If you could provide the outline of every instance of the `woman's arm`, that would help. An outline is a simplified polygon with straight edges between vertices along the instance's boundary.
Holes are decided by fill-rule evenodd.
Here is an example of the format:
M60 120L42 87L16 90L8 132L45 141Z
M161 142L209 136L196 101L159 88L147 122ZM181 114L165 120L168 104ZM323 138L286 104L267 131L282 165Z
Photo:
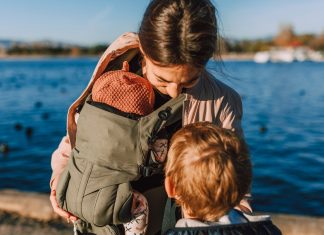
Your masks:
M51 190L50 199L54 212L55 212L62 217L66 218L68 221L71 220L75 221L77 218L71 214L66 211L62 210L58 205L56 198L56 188L60 174L62 173L64 169L67 164L71 151L71 148L70 141L68 137L69 136L65 136L61 141L57 149L53 152L51 162L52 171L53 171L50 182L50 186Z
M52 188L56 189L57 181L57 180L59 176L63 171L66 165L69 158L69 156L71 152L71 147L70 143L69 138L68 136L64 136L61 141L57 149L53 152L51 160L52 174L50 182L50 186L51 190Z
M221 110L220 116L219 120L220 118L221 127L227 129L234 131L237 135L243 138L244 138L244 135L241 123L242 121L243 112L242 103L241 99L239 95L234 93L234 94L230 96L228 101L223 102L219 109ZM217 105L215 105L216 107L217 109Z

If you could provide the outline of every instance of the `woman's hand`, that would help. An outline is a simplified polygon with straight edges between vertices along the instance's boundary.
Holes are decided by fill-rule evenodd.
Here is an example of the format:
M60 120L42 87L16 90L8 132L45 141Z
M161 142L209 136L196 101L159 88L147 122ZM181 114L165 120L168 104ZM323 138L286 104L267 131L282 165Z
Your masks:
M67 219L68 223L71 219L71 221L76 221L78 218L72 214L60 208L56 199L56 191L57 179L54 179L52 182L52 184L50 196L50 201L53 209L55 213L56 213L60 216L66 219Z

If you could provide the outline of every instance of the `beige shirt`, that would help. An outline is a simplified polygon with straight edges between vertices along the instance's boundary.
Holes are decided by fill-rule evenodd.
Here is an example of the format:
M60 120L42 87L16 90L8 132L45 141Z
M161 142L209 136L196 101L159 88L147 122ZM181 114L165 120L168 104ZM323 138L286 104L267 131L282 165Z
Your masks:
M241 99L237 92L212 76L209 72L205 71L202 76L197 85L192 88L186 90L187 96L184 105L183 124L185 125L201 121L209 121L219 126L233 131L243 137L243 132L241 127L242 111L242 104Z

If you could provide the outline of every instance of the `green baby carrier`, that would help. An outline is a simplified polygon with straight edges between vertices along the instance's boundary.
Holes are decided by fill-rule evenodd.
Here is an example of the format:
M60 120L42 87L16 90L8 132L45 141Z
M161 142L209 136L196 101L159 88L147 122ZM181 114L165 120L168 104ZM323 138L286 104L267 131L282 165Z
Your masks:
M138 118L132 119L96 106L89 95L80 113L77 125L76 144L72 151L68 164L64 171L61 175L58 183L56 195L59 206L75 215L84 221L99 227L109 225L116 225L131 221L132 191L131 183L142 177L148 177L156 173L162 173L163 167L151 159L150 148L155 141L160 130L181 120L182 114L182 107L184 99L184 93L176 98L170 100L148 115Z

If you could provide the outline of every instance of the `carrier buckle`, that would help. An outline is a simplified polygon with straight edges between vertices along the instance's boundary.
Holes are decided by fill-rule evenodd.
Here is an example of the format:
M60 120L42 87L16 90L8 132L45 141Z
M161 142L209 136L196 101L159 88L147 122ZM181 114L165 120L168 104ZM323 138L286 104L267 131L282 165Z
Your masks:
M159 118L155 125L154 126L151 135L148 140L148 144L151 145L156 141L158 132L163 123L163 121L167 121L171 115L171 110L173 110L169 107L167 107L167 108L159 112L158 115Z
M141 165L139 169L140 170L140 174L144 177L148 177L160 172L161 172L161 169L160 168L156 168L151 166L147 166Z

